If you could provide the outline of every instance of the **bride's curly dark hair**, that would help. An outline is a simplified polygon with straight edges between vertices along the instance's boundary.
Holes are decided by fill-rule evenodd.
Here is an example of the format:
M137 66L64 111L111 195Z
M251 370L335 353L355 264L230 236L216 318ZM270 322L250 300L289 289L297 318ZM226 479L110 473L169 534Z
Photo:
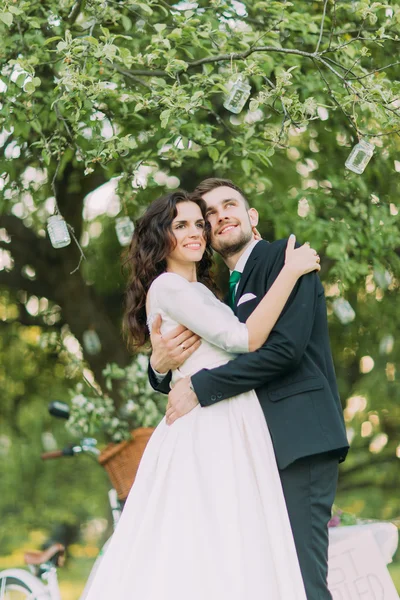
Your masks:
M176 246L176 240L172 230L172 223L177 215L177 205L182 202L193 202L199 206L204 219L206 214L206 202L198 196L192 196L184 190L177 190L152 202L141 217L137 220L131 244L125 256L123 265L128 271L128 278L125 299L125 308L123 324L123 330L129 349L133 351L137 350L145 344L149 337L146 321L146 295L154 279L166 270L167 264L166 258ZM206 246L202 259L197 263L197 279L218 294L211 270L213 262L210 241L210 227L207 221L204 230Z

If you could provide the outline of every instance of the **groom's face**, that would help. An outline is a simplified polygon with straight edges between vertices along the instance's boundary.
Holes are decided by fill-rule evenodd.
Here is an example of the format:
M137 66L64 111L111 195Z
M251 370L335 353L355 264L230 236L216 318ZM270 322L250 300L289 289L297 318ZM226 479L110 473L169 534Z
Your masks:
M211 226L211 244L214 250L224 257L229 257L241 251L253 238L253 234L252 227L257 225L258 221L258 214L256 210L252 208L248 209L244 199L238 191L226 186L220 186L202 196L207 205L207 210L206 217Z

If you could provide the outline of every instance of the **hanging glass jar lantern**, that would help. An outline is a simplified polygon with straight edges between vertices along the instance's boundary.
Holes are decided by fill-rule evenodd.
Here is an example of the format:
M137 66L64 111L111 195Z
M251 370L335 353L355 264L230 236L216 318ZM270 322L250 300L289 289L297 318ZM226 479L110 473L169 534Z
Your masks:
M71 243L71 240L67 225L64 219L59 213L55 215L51 216L47 219L47 229L50 240L53 247L57 249L67 246Z
M342 324L347 324L353 321L356 315L354 310L348 301L343 298L338 298L333 301L332 306L334 312L337 317Z
M130 218L126 216L127 217L120 217L116 219L116 223L115 227L118 239L121 246L126 246L130 244L134 230L134 225Z
M95 355L100 353L101 349L101 344L100 339L97 333L94 329L89 329L84 332L82 336L83 345L87 353L91 355Z
M354 147L350 153L345 163L346 168L358 174L362 174L371 158L373 156L374 148L373 144L363 139L361 139Z
M394 339L393 335L389 334L386 334L381 340L379 346L379 353L382 355L386 355L391 353L393 349L394 345Z
M226 109L233 113L237 114L241 112L251 94L251 86L245 82L240 76L233 84L233 85L227 96L223 105Z
M381 269L374 269L373 275L375 282L382 290L386 290L390 285L392 282L392 276L389 271Z

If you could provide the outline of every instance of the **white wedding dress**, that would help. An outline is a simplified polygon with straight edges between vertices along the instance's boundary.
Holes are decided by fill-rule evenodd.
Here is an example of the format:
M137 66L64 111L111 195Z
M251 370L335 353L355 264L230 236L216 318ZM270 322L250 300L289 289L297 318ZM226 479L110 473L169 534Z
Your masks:
M198 406L169 427L163 418L150 439L118 525L85 600L306 600L305 593L270 436L260 404L254 390L208 407ZM193 283L174 273L164 273L153 282L149 291L149 324L156 314L162 314L162 333L181 323L202 337L202 345L173 375L173 381L202 369L215 367L248 350L248 332L229 308L221 302L203 284Z

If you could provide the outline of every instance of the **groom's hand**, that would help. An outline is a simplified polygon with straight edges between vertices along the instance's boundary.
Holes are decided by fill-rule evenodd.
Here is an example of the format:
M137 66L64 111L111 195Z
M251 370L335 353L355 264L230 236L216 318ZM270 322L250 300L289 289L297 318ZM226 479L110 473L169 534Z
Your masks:
M183 416L195 408L199 403L197 396L190 386L190 377L185 377L177 382L169 394L166 415L166 421L167 425L172 425L178 418Z
M181 325L178 326L171 331L163 335L160 330L162 321L161 316L157 315L153 323L150 336L152 347L152 355L150 360L151 368L161 374L168 373L168 371L179 368L192 353L200 346L201 342L200 337Z

